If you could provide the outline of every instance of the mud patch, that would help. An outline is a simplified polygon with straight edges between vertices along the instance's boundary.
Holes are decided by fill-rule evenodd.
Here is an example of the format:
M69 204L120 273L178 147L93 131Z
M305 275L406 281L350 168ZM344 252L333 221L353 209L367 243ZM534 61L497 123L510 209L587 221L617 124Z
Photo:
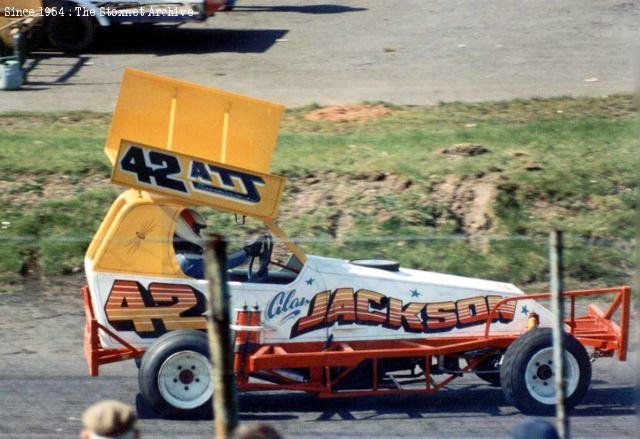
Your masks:
M497 194L497 184L502 178L494 174L488 174L478 178L450 175L440 184L436 186L432 194L434 199L447 206L447 217L457 223L457 232L465 234L472 237L481 234L490 232L495 224L495 216L492 209L493 202Z
M488 148L480 144L468 143L458 143L460 144L455 144L448 148L441 150L441 154L457 155L462 156L467 156L472 157L491 152Z
M109 187L109 178L102 175L91 175L81 177L57 174L52 175L32 176L28 175L24 176L20 176L11 181L0 180L0 192L3 193L3 199L16 206L31 206L43 200L70 200L76 198L79 191L85 191L94 188L102 188Z
M75 126L85 126L107 127L112 117L110 113L99 113L80 111L75 112L53 113L32 113L34 112L0 114L0 129L25 129L30 130L44 127L49 128L56 126L70 127Z
M315 224L319 231L325 232L338 241L342 240L356 223L356 218L370 217L380 225L398 218L407 224L425 226L425 234L432 227L437 227L447 222L455 224L456 232L472 237L490 233L495 225L495 217L492 208L497 192L497 187L502 178L499 174L491 173L479 177L459 176L451 175L441 182L416 182L406 177L391 173L373 173L353 175L340 175L333 173L310 175L289 180L290 190L282 205L281 217L284 222L289 218L298 218L324 210L330 211L322 215L326 220L325 224ZM411 190L416 202L401 211L390 209L381 199L396 200L407 190ZM432 222L426 222L419 211L432 211L437 218Z
M347 122L366 122L384 116L391 114L391 110L383 105L367 105L356 104L350 105L331 106L325 107L308 112L304 117L305 120L314 121Z

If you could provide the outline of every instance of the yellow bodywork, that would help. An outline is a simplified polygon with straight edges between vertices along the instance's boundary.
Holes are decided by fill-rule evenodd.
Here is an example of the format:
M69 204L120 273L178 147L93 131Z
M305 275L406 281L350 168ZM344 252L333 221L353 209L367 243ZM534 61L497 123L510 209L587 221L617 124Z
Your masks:
M173 278L186 277L177 263L172 240L177 218L185 205L169 198L153 195L147 192L130 189L121 194L111 207L87 251L87 257L93 260L93 269L97 271L147 275Z
M244 169L215 162L206 162L197 157L174 153L169 158L175 159L175 164L180 168L180 173L172 176L176 183L181 183L186 192L180 192L173 189L160 186L153 180L149 178L147 183L140 181L136 173L124 170L122 160L127 160L126 152L132 147L138 148L145 154L157 153L165 150L123 140L119 149L116 162L113 168L111 181L125 186L145 190L152 190L168 197L181 199L188 205L203 205L227 212L269 220L274 219L277 215L277 210L286 180L282 177L256 172L248 172ZM226 172L231 172L234 176L229 177L229 184L225 184L219 173L209 171L207 166L213 166ZM201 177L195 178L190 177L194 164L198 164L210 180L205 180ZM248 196L248 186L259 196L259 201L249 202L242 198ZM194 186L203 183L207 187L220 192L210 192L199 190ZM258 179L264 182L256 186L251 179L245 182L242 178Z
M172 79L132 69L126 69L124 75L105 151L113 166L122 140L127 140L221 164L265 174L269 171L284 108L283 105L239 95L182 81Z
M112 182L129 187L113 204L90 245L86 255L94 271L133 274L174 278L187 278L178 265L173 245L173 237L179 215L187 207L201 205L262 220L303 263L306 258L302 251L290 241L274 221L286 179L268 174L284 106L126 68L105 151L113 167Z

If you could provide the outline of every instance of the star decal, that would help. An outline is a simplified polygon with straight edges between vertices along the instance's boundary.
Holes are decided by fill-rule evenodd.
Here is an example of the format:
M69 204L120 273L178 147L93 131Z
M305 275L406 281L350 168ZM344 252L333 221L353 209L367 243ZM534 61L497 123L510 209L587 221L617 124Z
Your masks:
M417 289L413 289L415 290L410 290L412 299L413 298L419 298L421 296L421 292L420 294Z
M525 315L528 315L529 311L526 305L524 305L521 312Z
M306 284L311 286L315 280L316 279L310 278L306 280Z

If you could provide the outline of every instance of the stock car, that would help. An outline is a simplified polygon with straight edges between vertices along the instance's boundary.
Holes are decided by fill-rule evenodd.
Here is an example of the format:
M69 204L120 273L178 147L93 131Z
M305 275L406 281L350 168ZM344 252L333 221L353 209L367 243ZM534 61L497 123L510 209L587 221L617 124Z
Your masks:
M538 302L550 294L527 295L513 284L405 268L393 261L370 259L348 260L307 255L275 222L286 179L269 173L284 106L130 69L125 71L105 150L113 168L111 182L127 188L112 204L85 255L86 286L83 290L86 317L84 349L90 375L97 376L101 365L134 359L138 362L140 394L161 416L178 416L211 411L211 364L206 336L208 283L204 276L203 248L208 225L197 209L205 206L263 222L271 232L228 254L228 285L234 320L234 371L239 391L287 390L308 392L323 397L356 397L362 395L435 392L462 375L475 374L493 386L501 386L508 401L527 414L548 414L554 410L555 398L550 312ZM571 307L565 328L567 405L572 408L583 399L591 379L591 359L614 355L623 362L627 353L630 289L625 286L564 293ZM576 315L577 297L611 295L611 304L605 311L591 304L584 315ZM272 257L274 238L285 245L291 255L283 264Z

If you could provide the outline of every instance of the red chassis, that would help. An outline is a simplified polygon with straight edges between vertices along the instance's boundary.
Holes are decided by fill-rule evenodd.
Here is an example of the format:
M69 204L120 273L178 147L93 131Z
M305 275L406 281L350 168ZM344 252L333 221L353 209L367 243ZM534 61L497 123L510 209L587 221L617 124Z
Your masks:
M352 342L320 343L297 343L253 346L250 350L236 352L235 365L238 389L242 391L281 390L305 391L317 394L322 397L343 397L369 394L414 393L432 393L442 388L465 372L472 372L485 359L505 349L519 337L522 333L491 335L491 322L502 304L512 301L550 298L550 293L544 293L505 298L494 306L487 319L484 335L428 338L420 340L376 340ZM569 317L565 320L570 332L583 346L592 348L594 357L610 357L615 354L618 360L625 361L627 353L630 303L630 287L623 287L565 292L563 297L570 302ZM142 357L144 349L134 347L97 321L94 315L88 287L83 287L83 294L86 319L84 341L85 356L91 376L98 376L100 365ZM412 384L423 383L417 387L404 388L394 381L394 386L380 383L378 369L380 361L401 358L417 359L424 373L423 378L410 380ZM466 359L466 366L438 382L433 381L431 358L442 355ZM344 379L366 361L370 361L371 380L366 389L348 390L337 389ZM576 316L576 297L613 295L613 299L605 312L593 304L589 305L585 315ZM123 346L115 349L104 349L100 342L99 331L103 332L119 342ZM277 371L282 369L306 370L308 374L305 381L296 380ZM258 373L278 383L250 382L248 377ZM619 309L618 323L612 319ZM242 331L236 331L236 339L243 336ZM244 334L250 339L252 334Z

